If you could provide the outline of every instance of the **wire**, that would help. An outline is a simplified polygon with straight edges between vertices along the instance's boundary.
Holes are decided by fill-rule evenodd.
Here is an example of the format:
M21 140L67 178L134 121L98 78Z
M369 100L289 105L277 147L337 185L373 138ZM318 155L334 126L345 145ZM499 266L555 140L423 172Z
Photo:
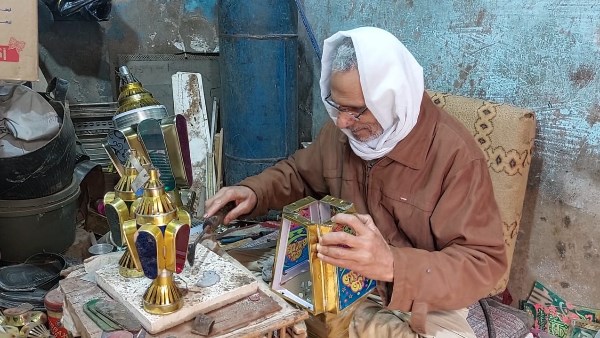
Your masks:
M300 13L303 24L305 27L311 43L316 53L319 60L321 60L321 51L319 45L316 40L315 35L305 14L302 6L300 2L300 0L295 0L299 13Z
M485 300L486 299L480 299L479 302L483 312L487 328L489 338L496 338L496 334L495 331L489 310L489 306Z

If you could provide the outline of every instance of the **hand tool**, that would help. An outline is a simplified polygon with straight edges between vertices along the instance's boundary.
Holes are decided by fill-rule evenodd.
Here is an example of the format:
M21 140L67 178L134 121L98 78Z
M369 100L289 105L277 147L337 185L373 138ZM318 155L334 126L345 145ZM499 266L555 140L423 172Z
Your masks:
M228 203L219 210L215 215L202 219L200 223L203 225L202 231L199 233L197 238L193 242L188 245L188 250L187 259L190 265L194 266L196 247L198 244L206 234L214 234L214 230L222 223L224 218L229 212L235 208L235 202L232 201Z

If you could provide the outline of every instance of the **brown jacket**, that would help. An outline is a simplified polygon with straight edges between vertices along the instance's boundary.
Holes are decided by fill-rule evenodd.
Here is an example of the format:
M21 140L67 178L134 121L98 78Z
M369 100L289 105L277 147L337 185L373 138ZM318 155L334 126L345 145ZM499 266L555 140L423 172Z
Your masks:
M368 213L393 249L395 274L389 308L404 311L412 311L416 321L424 322L424 315L429 311L458 309L468 306L489 293L506 270L507 262L499 212L495 199L485 157L472 136L459 121L434 105L425 92L419 118L413 130L385 158L367 163L353 153L346 137L331 121L327 123L311 146L296 153L260 174L246 179L240 184L254 189L259 199L253 214L264 214L268 208L277 209L308 195L320 198L328 194L354 203L359 213ZM417 331L424 331L423 327L412 327Z

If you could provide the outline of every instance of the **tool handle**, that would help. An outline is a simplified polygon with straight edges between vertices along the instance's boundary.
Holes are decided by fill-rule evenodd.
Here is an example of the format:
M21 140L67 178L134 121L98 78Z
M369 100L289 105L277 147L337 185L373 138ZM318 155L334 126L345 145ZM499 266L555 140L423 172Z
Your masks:
M188 254L190 265L193 265L196 246L198 245L204 236L208 232L212 232L218 225L222 223L224 218L236 205L234 201L231 201L224 206L214 215L206 218L201 221L203 228L196 238L193 243L188 244Z

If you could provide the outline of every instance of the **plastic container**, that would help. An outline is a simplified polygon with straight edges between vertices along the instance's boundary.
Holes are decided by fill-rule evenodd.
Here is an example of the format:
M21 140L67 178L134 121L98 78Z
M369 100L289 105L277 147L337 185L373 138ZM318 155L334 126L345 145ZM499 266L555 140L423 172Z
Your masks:
M64 189L52 195L40 198L24 200L0 200L0 260L10 262L23 262L31 255L42 252L62 253L68 249L75 239L76 215L78 205L77 201L80 191L78 181L72 177L71 183Z
M64 295L62 293L59 288L55 288L47 293L44 299L44 304L47 312L48 318L48 323L49 329L52 335L57 338L65 338L69 337L68 330L62 325L61 320L63 312Z
M92 245L88 248L88 252L93 255L100 255L109 253L113 251L114 247L113 245L106 243L100 243Z

